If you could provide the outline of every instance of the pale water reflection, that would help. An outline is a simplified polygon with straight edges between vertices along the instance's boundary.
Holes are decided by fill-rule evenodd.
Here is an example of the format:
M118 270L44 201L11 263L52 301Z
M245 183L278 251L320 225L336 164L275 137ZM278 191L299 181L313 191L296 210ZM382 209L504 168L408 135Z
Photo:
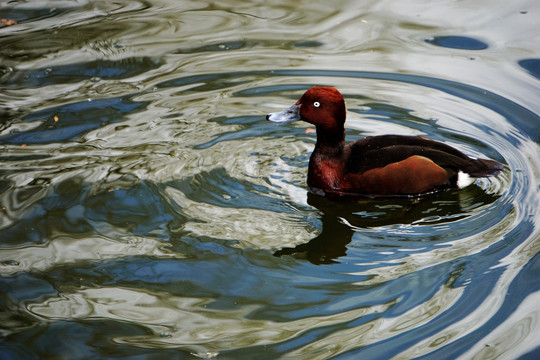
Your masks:
M137 2L8 2L0 5L0 27L0 358L56 358L379 359L396 358L531 359L539 356L540 246L540 110L538 1L396 2L174 1ZM312 85L332 85L344 94L348 108L347 135L349 142L364 136L394 133L429 136L476 156L492 157L505 165L497 178L480 179L463 190L452 190L419 199L391 199L336 203L308 193L304 177L316 137L303 123L275 125L264 120L265 114L287 106Z

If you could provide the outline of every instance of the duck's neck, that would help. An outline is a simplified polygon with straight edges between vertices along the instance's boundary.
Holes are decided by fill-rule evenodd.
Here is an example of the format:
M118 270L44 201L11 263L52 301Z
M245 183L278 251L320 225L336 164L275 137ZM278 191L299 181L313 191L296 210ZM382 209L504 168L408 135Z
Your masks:
M313 189L319 189L325 191L332 191L338 189L340 182L343 177L345 169L344 140L344 131L334 132L323 131L317 127L317 142L314 150L310 158L308 170L308 185Z
M339 127L341 128L329 130L321 127L317 127L317 139L315 147L313 154L317 153L318 154L323 156L330 157L340 156L343 150L345 142L345 131L343 126Z

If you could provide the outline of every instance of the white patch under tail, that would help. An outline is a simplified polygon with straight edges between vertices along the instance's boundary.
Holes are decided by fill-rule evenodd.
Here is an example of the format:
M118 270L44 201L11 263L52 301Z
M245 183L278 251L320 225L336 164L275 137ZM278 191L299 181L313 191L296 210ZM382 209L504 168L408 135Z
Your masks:
M458 173L457 184L458 188L462 189L474 183L475 182L475 178L472 177L466 173L459 171Z

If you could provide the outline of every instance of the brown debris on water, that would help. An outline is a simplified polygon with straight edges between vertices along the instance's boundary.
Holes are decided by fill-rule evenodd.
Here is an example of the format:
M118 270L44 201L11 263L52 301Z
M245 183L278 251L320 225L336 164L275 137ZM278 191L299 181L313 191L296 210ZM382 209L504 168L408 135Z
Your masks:
M0 27L16 25L17 23L17 21L9 19L4 18L0 18Z

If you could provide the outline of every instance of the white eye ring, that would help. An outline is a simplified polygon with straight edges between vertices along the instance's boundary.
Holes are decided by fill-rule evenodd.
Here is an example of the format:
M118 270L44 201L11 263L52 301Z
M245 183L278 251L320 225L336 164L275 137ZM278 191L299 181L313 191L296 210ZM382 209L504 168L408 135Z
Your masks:
M316 108L320 107L320 103L317 101L316 100L313 104L315 108L316 106Z

